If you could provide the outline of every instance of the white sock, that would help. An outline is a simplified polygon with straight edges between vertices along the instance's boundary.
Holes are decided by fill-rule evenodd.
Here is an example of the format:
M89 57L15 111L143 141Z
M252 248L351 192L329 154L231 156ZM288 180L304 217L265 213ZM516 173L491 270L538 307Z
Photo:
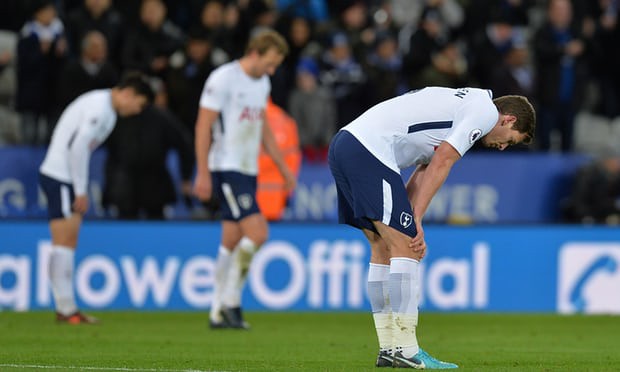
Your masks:
M226 287L227 280L230 268L232 254L229 249L221 245L220 245L216 261L215 274L215 283L213 293L213 299L211 307L210 316L211 320L218 322L222 321L220 314L220 312L222 305L222 298L223 292Z
M56 245L53 246L49 260L49 273L50 281L55 302L56 311L63 315L71 315L77 311L77 307L74 296L73 279L73 274L74 258L75 254L73 248Z
M389 288L390 266L378 264L370 263L368 274L368 294L372 310L374 322L378 339L380 350L393 355L392 338L392 311L389 298Z
M403 257L395 257L390 260L389 294L393 315L393 336L395 351L401 351L403 356L409 358L416 354L419 350L416 334L416 329L418 321L418 296L419 287L418 283L419 277L419 262L414 259Z
M232 254L232 260L229 272L226 286L223 293L222 301L225 306L231 308L240 307L242 293L246 280L252 258L259 247L250 239L244 236L237 245Z

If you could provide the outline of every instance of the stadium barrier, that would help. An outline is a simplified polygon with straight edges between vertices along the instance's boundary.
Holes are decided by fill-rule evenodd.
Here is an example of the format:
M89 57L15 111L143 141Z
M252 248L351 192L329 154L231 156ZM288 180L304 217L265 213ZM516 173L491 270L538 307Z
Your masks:
M480 223L544 223L557 222L559 217L559 204L570 192L571 178L577 167L589 159L581 155L520 153L474 152L465 157L456 164L446 182L431 203L425 217L428 222L441 222L452 221ZM0 148L0 217L17 218L44 218L46 214L46 200L37 186L38 168L45 154L42 148ZM336 191L333 179L326 165L303 163L297 188L284 217L286 222L333 222L337 221ZM94 205L88 214L88 218L105 218L106 214L101 205L105 151L98 151L93 154L90 170L89 196ZM170 216L175 220L189 219L190 213L183 203L179 202L171 210ZM178 181L179 173L176 155L172 152L168 159L168 166L174 178ZM408 179L410 172L404 172L403 178Z
M422 311L477 312L620 313L620 230L616 228L568 226L488 226L454 227L428 225L425 229L429 250L421 269L422 284L421 307ZM215 259L220 231L218 224L194 222L131 223L87 221L81 234L75 269L77 299L81 307L89 309L202 310L209 308L212 298ZM366 280L369 249L360 232L347 226L316 224L273 224L269 240L255 257L243 299L246 310L321 311L369 311L366 293ZM0 231L0 308L22 311L50 308L52 301L47 275L48 255L51 248L47 226L44 222L1 222Z

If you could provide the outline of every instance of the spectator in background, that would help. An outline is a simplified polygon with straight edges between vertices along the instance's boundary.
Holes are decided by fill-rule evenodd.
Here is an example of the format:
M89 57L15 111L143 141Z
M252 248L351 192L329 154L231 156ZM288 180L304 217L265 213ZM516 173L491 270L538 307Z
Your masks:
M184 53L181 60L171 68L166 76L168 99L170 110L175 113L193 138L194 126L197 115L197 107L204 84L211 71L218 66L228 61L228 57L225 52L215 46L208 31L201 28L194 28L189 33Z
M290 16L303 18L311 22L321 23L328 20L328 8L325 0L276 0L276 6L280 14L284 14Z
M16 63L15 52L18 39L18 33L11 31L0 30L0 146L10 144L14 145L20 143L19 115L14 111L16 88Z
M465 81L467 69L467 64L455 41L452 37L450 29L443 19L441 14L436 7L427 7L423 12L418 29L411 38L407 54L404 58L404 74L409 77L410 87L415 89L434 85L438 86L457 87L465 85Z
M175 52L183 48L184 42L184 36L180 29L166 19L166 7L161 0L143 0L140 10L140 23L135 30L129 34L123 49L122 60L124 68L129 69L136 69L151 75L163 77L170 65L170 56Z
M313 40L314 34L312 24L306 19L299 17L290 19L285 36L290 47L289 53L272 78L272 98L274 103L282 107L288 107L288 102L289 96L295 85L297 65L301 58L310 56L315 57L319 57L321 52L321 47L317 42Z
M107 59L107 42L104 35L98 31L90 31L85 34L81 44L81 49L80 58L76 60L68 62L60 75L56 94L57 110L62 111L72 101L81 94L91 90L99 89L110 88L116 84L118 80L118 73L116 69Z
M102 33L107 41L108 58L114 64L116 68L120 67L120 56L123 39L126 36L123 18L119 12L113 8L111 0L84 0L82 6L68 13L66 21L67 36L71 51L78 59L82 56L80 54L83 50L82 43L87 33L91 31L96 30Z
M111 212L113 216L122 219L161 219L165 217L164 208L177 202L177 190L169 173L166 160L170 151L177 152L182 181L179 190L185 196L191 195L191 180L194 163L192 142L188 129L165 107L166 95L162 82L151 84L158 86L155 104L147 107L139 114L131 117L119 118L118 123L106 142L107 154L105 167L104 204Z
M500 96L507 95L511 93L528 97L531 101L533 95L534 81L534 72L530 62L530 58L529 50L525 44L514 44L506 53L500 63L496 63L491 70L486 73L489 75L488 88L492 90L495 96Z
M49 0L38 0L34 8L32 19L23 26L17 48L17 84L16 109L21 115L22 140L26 144L43 144L47 143L51 134L55 119L52 114L53 95L55 91L55 83L67 55L67 44L64 34L64 25L58 17L53 3Z
M590 70L600 89L600 101L597 110L600 114L613 118L620 115L620 69L617 67L620 66L620 27L618 24L620 15L620 4L618 0L598 0L592 2L592 9L590 13L588 21L593 23L593 37Z
M361 66L352 53L350 45L346 34L338 32L331 36L329 48L324 52L319 65L320 77L320 83L331 90L337 107L337 122L338 128L346 123L351 121L368 107L369 95L366 78Z
M230 36L226 32L224 25L224 18L225 4L220 0L207 0L201 10L198 27L202 28L205 33L209 34L213 45L224 45L229 44L227 40Z
M291 93L288 110L297 123L300 144L305 160L325 162L329 143L337 128L336 107L330 90L318 84L318 67L315 61L309 58L302 58L298 64L296 74L296 86Z
M346 37L349 48L355 60L360 61L364 60L367 54L367 50L371 47L374 40L374 34L370 20L368 8L365 2L361 0L346 0L337 2L337 15L328 30L330 36L339 33L343 33Z
M601 223L615 225L620 224L620 157L616 155L608 155L583 166L576 172L573 183L573 188L570 196L563 206L564 217L567 222L578 223Z
M561 151L568 151L572 148L574 117L584 96L584 87L587 75L586 56L586 45L582 37L580 26L573 23L572 6L570 0L550 0L547 10L547 20L534 36L535 67L537 76L536 99L539 105L539 150L552 150L552 133L558 130L561 141Z
M493 70L498 63L504 61L506 54L512 49L515 36L512 26L507 18L498 16L492 19L485 27L478 30L470 39L470 46L469 61L471 74L476 83L484 86L491 85L489 72Z
M369 53L366 58L365 64L365 68L369 83L369 89L372 93L370 104L375 104L398 95L406 90L406 86L402 82L402 77L401 73L402 65L402 59L398 51L398 47L396 39L389 31L382 31L376 35L374 48Z

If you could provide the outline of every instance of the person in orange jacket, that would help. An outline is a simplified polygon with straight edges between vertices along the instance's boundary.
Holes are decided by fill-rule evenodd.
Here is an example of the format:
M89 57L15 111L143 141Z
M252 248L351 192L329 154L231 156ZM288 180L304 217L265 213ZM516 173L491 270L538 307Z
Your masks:
M257 194L256 196L258 205L261 212L269 221L276 221L281 219L289 196L284 179L273 161L262 147L258 158ZM298 176L301 164L302 157L299 145L299 140L296 121L281 108L269 99L265 111L266 122L270 127L274 135L278 147L284 158L286 164L296 177Z

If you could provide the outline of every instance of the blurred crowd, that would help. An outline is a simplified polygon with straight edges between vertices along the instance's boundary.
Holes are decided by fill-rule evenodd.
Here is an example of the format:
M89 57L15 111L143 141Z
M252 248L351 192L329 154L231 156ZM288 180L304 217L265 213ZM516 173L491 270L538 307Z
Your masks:
M324 160L324 150L335 131L375 103L409 90L431 85L455 87L478 86L492 89L496 96L521 93L535 102L539 117L536 150L579 151L579 120L588 123L593 115L611 128L620 113L620 33L618 27L619 0L606 0L250 0L3 0L0 5L0 144L46 145L57 117L71 100L87 90L111 87L125 69L142 70L158 82L158 106L174 115L189 133L193 132L199 96L206 78L214 68L243 54L247 37L258 28L269 27L280 31L290 43L291 52L272 79L272 99L296 120L306 160ZM605 146L613 146L604 130L598 134ZM586 149L600 146L586 141Z
M282 33L290 44L290 53L272 78L272 101L295 120L305 161L324 162L328 143L335 132L372 105L406 91L432 85L454 87L473 86L491 89L495 95L516 94L527 96L534 103L539 117L534 151L613 153L620 148L620 31L618 24L620 0L174 0L1 0L0 5L0 145L47 145L56 120L66 105L85 91L113 86L124 71L137 69L150 75L157 90L156 105L137 118L129 119L152 127L146 131L136 126L128 133L112 135L109 147L119 149L116 159L138 163L146 158L160 162L168 148L176 148L182 155L184 178L192 174L193 132L200 94L207 76L217 66L242 56L249 35L266 26Z

